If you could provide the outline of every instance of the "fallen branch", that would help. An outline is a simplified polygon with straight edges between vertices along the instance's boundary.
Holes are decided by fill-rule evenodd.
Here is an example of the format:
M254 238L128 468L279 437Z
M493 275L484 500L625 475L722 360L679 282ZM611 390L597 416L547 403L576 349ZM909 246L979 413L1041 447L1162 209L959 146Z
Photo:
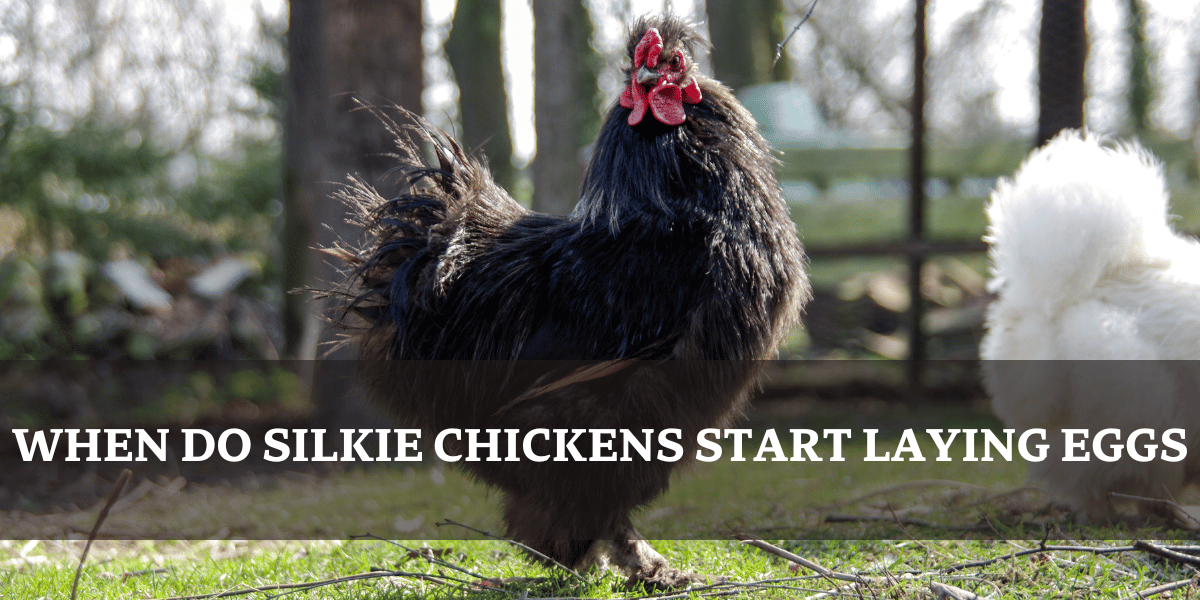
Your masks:
M821 511L828 511L859 503L870 498L908 489L924 487L947 487L963 489L969 489L975 491L988 491L985 486L952 480L934 479L930 480L921 480L902 483L877 490L852 498L840 501L818 508Z
M1200 558L1172 550L1166 547L1142 540L1135 540L1132 546L1135 549L1147 552L1165 558L1193 566L1200 566Z
M1041 546L1018 551L1002 556L963 563L940 569L936 572L940 574L948 574L965 569L986 566L999 562L1030 555L1052 552L1077 552L1101 555L1120 553L1134 550L1134 546L1100 547L1078 546L1057 546L1041 545Z
M990 597L981 596L969 591L953 586L934 581L930 581L929 586L936 600L986 600Z
M499 579L487 577L483 575L470 571L448 562L435 557L430 554L424 553L394 541L381 538L372 534L350 535L351 540L358 539L372 539L385 542L400 548L411 554L415 554L426 560L426 562L460 572L491 584L502 590L503 582Z
M421 580L426 580L441 584L447 582L464 583L464 581L440 575L394 571L369 571L351 575L310 582L303 582L279 584L274 584L201 594L162 598L157 600L202 600L214 598L222 598L238 596L267 591L297 590L308 589L354 581L390 577L410 577Z
M1190 529L1200 528L1200 521L1185 510L1182 506L1170 499L1155 498L1124 494L1115 492L1109 492L1109 498L1118 498L1132 500L1149 504L1158 504L1166 506L1174 510L1171 516L1178 521L1180 525L1187 526L1186 521L1191 521ZM1180 518L1181 514L1184 518Z
M818 573L826 578L867 585L878 581L859 576L835 572L816 563L757 538L746 534L737 534L733 537L753 546L790 561L801 566Z
M1149 588L1128 596L1123 597L1122 600L1132 600L1149 597L1178 589L1195 585L1197 581L1195 578L1189 578Z

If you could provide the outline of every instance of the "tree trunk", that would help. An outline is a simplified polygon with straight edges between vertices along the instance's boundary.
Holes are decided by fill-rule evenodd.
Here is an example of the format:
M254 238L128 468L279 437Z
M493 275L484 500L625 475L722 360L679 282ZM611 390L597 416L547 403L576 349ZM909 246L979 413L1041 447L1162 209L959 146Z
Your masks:
M512 190L514 171L512 165L512 141L509 128L502 56L501 35L502 20L500 0L458 0L451 32L445 44L445 49L459 89L459 101L462 129L458 138L463 147L472 152L479 151L486 158L496 182L507 190Z
M598 58L590 43L592 24L586 7L581 1L533 0L535 26L535 122L537 153L532 165L533 191L533 209L558 214L569 214L578 200L584 162L580 151L593 140L598 128L599 114L596 105Z
M423 89L422 0L292 0L292 15L302 17L310 10L322 14L321 31L299 29L289 32L289 44L317 48L317 56L309 56L308 61L323 61L323 82L303 91L322 104L323 123L296 123L300 127L312 128L294 133L309 136L307 142L322 150L319 158L323 164L318 182L298 182L307 189L316 191L306 198L308 211L300 214L316 226L307 231L312 235L303 248L289 247L288 253L300 253L319 266L309 270L316 273L309 285L326 288L325 282L337 280L337 266L319 258L311 248L329 246L339 239L354 240L358 234L347 222L346 208L330 197L334 186L344 183L352 173L388 192L383 175L395 164L387 155L394 147L394 139L377 117L359 108L357 100L386 109L395 103L419 115L422 111L421 96ZM363 403L353 382L353 349L341 347L322 355L313 378L312 393L318 407L318 420L332 428L378 424L382 417ZM334 340L335 331L323 326L318 339L325 343ZM310 309L321 315L328 309L312 301ZM294 71L311 68L300 62L291 66ZM304 61L293 53L292 60Z
M379 120L367 111L358 110L357 100L385 107L396 104L418 114L422 113L421 95L423 91L422 0L327 0L326 45L329 62L329 89L333 103L328 161L335 182L344 181L344 173L356 173L375 183L394 164L385 154L393 148L393 139ZM345 228L340 220L321 220L336 230ZM333 207L336 216L341 216L342 208Z
M1149 130L1150 123L1149 115L1154 96L1154 91L1151 76L1153 58L1147 45L1146 30L1146 12L1144 0L1126 0L1126 34L1130 42L1129 68L1129 79L1127 97L1130 126L1135 134L1143 134Z
M1036 145L1040 146L1064 128L1081 128L1084 124L1084 104L1086 93L1084 74L1088 50L1085 4L1085 0L1043 0L1039 45L1038 67L1039 79L1039 122Z
M288 33L288 69L285 95L286 109L284 128L284 200L285 206L283 240L283 315L284 357L312 358L319 322L316 318L309 298L289 292L316 283L317 262L311 252L318 226L313 211L327 200L327 192L320 187L326 181L321 152L326 139L325 126L328 120L323 54L321 50L323 11L319 2L296 0L290 6Z
M772 70L772 64L777 45L782 42L786 34L784 23L784 8L782 0L707 0L706 7L713 50L711 57L715 77L730 87L736 90L748 85L773 81L786 81L791 79L790 63L784 55Z

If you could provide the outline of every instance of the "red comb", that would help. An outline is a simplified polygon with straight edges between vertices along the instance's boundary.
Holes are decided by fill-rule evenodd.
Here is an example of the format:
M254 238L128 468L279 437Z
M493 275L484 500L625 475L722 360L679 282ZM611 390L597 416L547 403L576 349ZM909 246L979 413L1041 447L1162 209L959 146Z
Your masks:
M644 65L650 68L657 67L658 59L663 49L663 42L661 36L656 28L650 28L645 33L635 49L634 62L634 68L639 68Z

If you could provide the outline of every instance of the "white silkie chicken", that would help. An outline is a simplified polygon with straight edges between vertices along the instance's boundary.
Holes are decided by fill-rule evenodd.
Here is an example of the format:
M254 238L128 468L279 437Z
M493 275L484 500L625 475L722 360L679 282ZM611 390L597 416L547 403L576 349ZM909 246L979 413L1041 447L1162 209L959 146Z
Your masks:
M987 209L993 291L1000 295L989 309L986 334L981 347L985 386L991 395L993 410L1006 426L1018 429L1046 428L1050 445L1048 460L1031 463L1031 476L1083 517L1094 519L1112 518L1124 513L1122 502L1108 492L1170 499L1187 483L1198 481L1200 422L1200 363L1186 362L1200 359L1200 243L1174 232L1169 223L1167 186L1159 162L1137 144L1113 144L1094 134L1067 131L1031 154L1012 179L999 181ZM1102 454L1113 456L1112 444L1125 442L1136 429L1153 428L1155 437L1137 437L1139 454L1150 455L1147 443L1158 444L1152 461L1132 460L1124 447L1119 461L1107 462L1094 452L1093 438L1105 428L1119 428L1121 437L1109 434L1100 447ZM1087 444L1072 453L1090 456L1086 462L1064 462L1062 428L1089 429ZM1163 448L1162 435L1169 428L1185 429L1188 458L1173 462L1161 459L1180 454ZM1141 513L1158 512L1153 503L1140 503Z

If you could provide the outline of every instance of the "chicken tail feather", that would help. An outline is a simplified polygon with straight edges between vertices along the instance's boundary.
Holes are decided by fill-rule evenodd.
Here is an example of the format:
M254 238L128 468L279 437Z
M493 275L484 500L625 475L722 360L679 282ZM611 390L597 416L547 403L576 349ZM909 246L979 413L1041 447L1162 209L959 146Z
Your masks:
M496 211L497 206L513 210L523 210L501 189L495 185L484 162L466 154L458 144L418 115L397 107L387 109L361 104L383 122L394 138L396 166L378 182L387 192L360 177L351 176L333 195L349 208L351 222L363 231L357 240L344 241L324 252L341 260L346 267L341 285L325 294L337 299L333 320L342 327L390 336L396 346L403 346L404 324L418 312L435 311L446 284L455 272L449 252L463 228Z
M1088 296L1103 277L1127 264L1152 262L1158 240L1174 238L1167 221L1167 194L1160 164L1138 145L1107 145L1101 137L1086 132L1066 131L1029 156L1012 179L999 182L986 211L990 223L985 241L989 241L993 272L992 290L1036 309L1054 312L1071 303Z

